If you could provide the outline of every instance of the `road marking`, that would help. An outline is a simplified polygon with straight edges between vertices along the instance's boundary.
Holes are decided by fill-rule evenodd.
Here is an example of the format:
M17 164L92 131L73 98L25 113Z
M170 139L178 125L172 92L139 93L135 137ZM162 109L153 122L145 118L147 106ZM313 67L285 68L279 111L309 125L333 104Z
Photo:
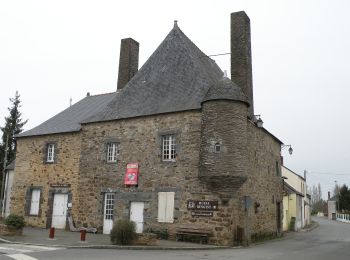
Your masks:
M7 256L12 258L16 260L38 260L37 258L33 258L33 257L22 254L14 254L10 255L7 255Z
M0 250L8 250L12 251L10 250L14 251L18 251L24 253L32 252L32 250L29 250L17 248L4 247L0 247Z

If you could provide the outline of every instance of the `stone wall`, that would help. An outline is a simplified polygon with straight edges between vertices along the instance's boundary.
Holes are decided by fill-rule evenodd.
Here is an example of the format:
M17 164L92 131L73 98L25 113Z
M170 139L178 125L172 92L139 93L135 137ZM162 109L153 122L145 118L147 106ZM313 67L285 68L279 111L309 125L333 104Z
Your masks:
M109 192L115 193L115 206L114 219L129 218L131 202L144 202L144 231L151 229L167 229L170 237L174 238L177 227L193 227L209 229L213 234L209 239L209 243L216 244L231 245L237 237L237 228L243 228L249 234L277 233L276 203L281 201L281 192L280 177L276 175L276 161L280 161L279 142L265 130L257 127L250 121L246 120L247 158L246 182L234 191L222 190L209 186L199 178L200 153L202 122L202 113L198 110L106 122L95 123L84 125L79 133L22 138L18 139L18 150L15 173L15 182L12 200L12 213L26 215L26 222L31 226L47 227L51 225L53 194L58 193L68 193L72 206L71 213L77 226L97 227L101 233L103 225L103 213L104 193ZM175 192L174 215L174 223L158 223L158 192ZM187 200L218 201L218 210L210 217L194 217L187 208ZM176 162L163 162L161 158L161 136L168 133L176 134ZM34 187L42 190L39 216L28 216L26 209L26 193ZM140 163L140 173L138 186L126 187L123 182L127 163ZM106 163L106 143L112 140L120 144L120 152L116 163ZM54 142L59 150L55 164L44 164L44 148L48 142ZM251 205L246 211L243 201L245 197L251 198Z
M51 224L53 197L53 193L65 193L70 194L69 201L76 205L78 204L77 197L71 195L76 194L79 175L80 141L79 133L68 133L66 134L60 134L19 138L17 141L17 150L15 172L14 183L11 198L11 213L17 214L25 216L25 220L28 226L49 227ZM39 212L37 216L29 216L31 188L41 189ZM46 163L45 160L47 143L55 143L56 147L56 157L54 163Z
M160 115L84 125L82 129L82 151L80 168L79 195L79 209L75 211L74 217L78 225L98 227L101 232L103 223L103 201L105 192L112 192L116 193L115 218L129 218L131 201L144 202L144 230L153 229L167 229L171 239L173 238L178 227L189 226L209 229L213 231L213 236L209 238L209 243L218 244L232 244L238 226L243 227L249 227L251 234L277 232L276 203L279 199L279 177L275 176L275 163L279 158L279 144L271 135L247 121L248 164L246 183L235 192L213 190L199 179L199 154L201 138L201 127L202 113L198 111L185 112ZM174 223L158 223L158 194L162 191L175 192ZM189 199L196 200L209 200L218 201L219 209L213 212L213 217L193 217L187 207L187 203ZM177 141L177 151L176 162L162 162L161 157L161 147L160 138L163 133L175 133ZM139 162L140 166L139 183L137 187L126 187L123 182L127 163ZM110 140L118 140L120 147L120 152L117 163L106 163L106 143ZM246 215L242 201L243 196L251 196L253 203L259 203L257 210L253 205L249 210L249 222L245 223Z
M272 233L276 235L282 230L282 181L280 175L280 142L263 128L258 128L249 120L248 127L248 158L249 162L248 171L248 178L240 190L238 195L239 197L248 196L252 199L250 207L247 211L241 210L240 215L241 220L239 225L243 227L248 227L251 234L264 236ZM278 164L279 173L276 172L276 161ZM277 225L278 219L280 224L279 231ZM279 205L280 211L276 210ZM276 216L279 211L280 217Z
M98 226L101 230L103 217L103 194L108 191L117 193L116 201L116 218L129 217L129 206L131 201L145 201L145 207L144 218L146 227L157 218L157 207L158 191L175 191L175 221L182 217L183 206L179 203L189 197L188 192L201 191L201 186L198 182L198 170L200 135L201 112L185 112L177 113L99 123L84 125L81 132L82 136L81 176L79 185L80 193L80 209L78 214L75 218L78 224ZM161 135L165 133L175 133L177 142L177 153L175 162L163 162L161 158ZM138 187L125 187L123 180L126 169L126 163L138 162L140 166L140 174ZM120 152L117 163L107 163L105 145L108 140L119 140Z

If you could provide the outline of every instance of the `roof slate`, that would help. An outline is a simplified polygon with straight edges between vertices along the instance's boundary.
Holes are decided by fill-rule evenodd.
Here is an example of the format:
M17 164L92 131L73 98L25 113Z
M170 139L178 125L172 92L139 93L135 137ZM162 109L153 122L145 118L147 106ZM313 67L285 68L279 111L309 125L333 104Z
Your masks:
M118 95L117 93L110 93L108 94L104 94L92 96L88 96L84 98L75 104L66 109L60 113L53 117L36 127L32 129L19 134L15 137L21 137L42 135L60 133L74 132L79 131L81 127L80 123L85 119L102 110L114 97Z
M160 45L143 66L113 100L100 112L85 120L83 123L113 120L118 119L157 114L196 109L200 109L202 101L210 86L214 85L218 80L222 78L223 73L216 63L202 52L179 28L175 22L174 27Z

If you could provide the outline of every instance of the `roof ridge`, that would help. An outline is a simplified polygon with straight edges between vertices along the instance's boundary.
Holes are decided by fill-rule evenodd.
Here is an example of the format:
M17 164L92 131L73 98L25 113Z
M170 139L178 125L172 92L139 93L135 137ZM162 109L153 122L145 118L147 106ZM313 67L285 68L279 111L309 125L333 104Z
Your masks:
M106 93L102 93L88 96L85 97L94 97L104 95L115 94L119 92L108 92Z

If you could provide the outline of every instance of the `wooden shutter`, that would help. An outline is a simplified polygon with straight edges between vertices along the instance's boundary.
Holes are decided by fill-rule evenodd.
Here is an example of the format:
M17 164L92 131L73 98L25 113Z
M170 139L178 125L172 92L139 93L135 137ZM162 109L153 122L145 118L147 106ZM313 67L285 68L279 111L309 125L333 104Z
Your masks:
M165 218L165 222L172 223L174 222L174 216L173 218L174 212L174 202L175 192L167 192L166 195L166 208L165 213L166 217Z
M165 215L166 209L166 192L159 192L158 195L158 222L165 222L166 220L166 213Z

